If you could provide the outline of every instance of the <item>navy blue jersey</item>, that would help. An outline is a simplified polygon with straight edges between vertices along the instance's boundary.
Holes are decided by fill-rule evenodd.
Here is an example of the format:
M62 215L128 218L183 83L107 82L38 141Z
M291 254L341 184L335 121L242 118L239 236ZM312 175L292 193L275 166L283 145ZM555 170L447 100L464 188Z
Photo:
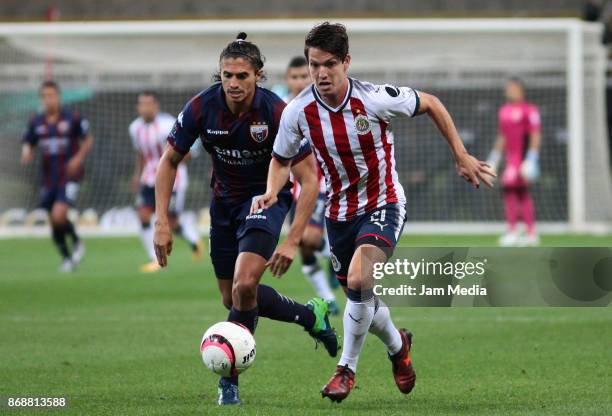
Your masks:
M62 186L68 181L76 182L81 179L83 172L79 172L73 177L67 177L66 167L71 157L79 151L80 142L89 134L89 125L88 121L75 112L62 108L58 120L54 123L48 123L45 114L37 114L30 121L26 132L23 138L23 142L39 147L42 155L42 182L44 187L49 188L56 186Z
M168 142L174 149L182 154L186 154L197 139L201 139L204 148L211 154L213 170L211 184L215 200L233 203L238 203L257 195L265 193L268 169L272 154L272 149L277 133L281 114L285 106L283 100L267 89L257 87L250 110L239 116L231 112L226 104L224 92L221 83L217 83L192 98L182 110L168 138ZM305 142L297 156L293 160L293 164L311 154L310 146Z

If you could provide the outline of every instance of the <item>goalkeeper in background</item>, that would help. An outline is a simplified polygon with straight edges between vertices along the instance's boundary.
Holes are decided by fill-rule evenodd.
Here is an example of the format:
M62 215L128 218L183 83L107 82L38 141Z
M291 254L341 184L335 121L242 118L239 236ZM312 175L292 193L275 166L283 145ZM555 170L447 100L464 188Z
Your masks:
M500 109L498 115L499 130L497 140L487 162L496 170L501 160L502 154L505 150L505 168L501 177L501 182L504 196L505 214L508 228L507 233L500 237L499 244L503 246L531 246L539 244L539 239L535 227L535 210L529 187L539 176L539 152L541 141L540 124L540 114L537 106L525 100L524 86L521 80L517 78L512 78L507 83L505 89L506 102ZM526 228L526 235L522 235L517 226L519 219L525 222Z

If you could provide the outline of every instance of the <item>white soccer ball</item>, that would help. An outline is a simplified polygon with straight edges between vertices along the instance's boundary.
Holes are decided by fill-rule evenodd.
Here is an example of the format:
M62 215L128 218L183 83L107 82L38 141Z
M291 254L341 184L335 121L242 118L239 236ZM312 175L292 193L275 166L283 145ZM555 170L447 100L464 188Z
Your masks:
M200 345L200 350L204 364L212 371L217 374L223 376L234 376L243 372L251 366L255 358L256 352L256 346L255 339L247 328L236 323L226 321L217 323L212 326L205 332Z

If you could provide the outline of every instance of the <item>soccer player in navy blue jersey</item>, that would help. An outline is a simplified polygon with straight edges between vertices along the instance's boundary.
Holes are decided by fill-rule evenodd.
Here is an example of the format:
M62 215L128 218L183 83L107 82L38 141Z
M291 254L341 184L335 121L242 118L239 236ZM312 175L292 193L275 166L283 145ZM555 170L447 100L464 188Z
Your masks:
M34 149L38 147L42 156L40 206L47 210L52 229L52 237L63 259L60 272L72 272L84 256L85 248L67 214L70 207L75 205L80 181L83 175L83 166L85 157L93 145L93 137L89 131L89 122L77 113L63 107L61 103L59 86L56 82L50 80L43 82L39 90L43 111L31 118L23 140L21 160L22 165L30 165L34 158ZM72 239L72 252L67 244L66 235Z
M251 202L265 192L273 145L285 103L276 95L256 84L263 76L263 59L257 46L245 40L246 34L240 33L237 39L227 45L220 55L218 82L191 99L180 113L168 139L169 143L159 163L155 189L156 201L155 248L160 266L167 266L167 257L172 249L172 236L168 219L168 208L178 164L198 138L211 156L213 168L211 186L213 190L211 205L210 253L223 303L230 311L228 320L239 323L254 333L258 316L299 324L317 340L323 342L330 356L336 356L338 348L337 338L328 321L328 306L322 299L316 298L302 305L280 294L270 287L258 283L268 266L274 275L282 275L291 264L317 198L318 186L314 160L309 146L306 142L291 161L291 170L303 188L297 203L295 219L285 241L276 248L284 219L292 203L291 183L287 182L279 194L278 203L270 208L250 213ZM219 385L219 404L240 404L237 375L221 378Z

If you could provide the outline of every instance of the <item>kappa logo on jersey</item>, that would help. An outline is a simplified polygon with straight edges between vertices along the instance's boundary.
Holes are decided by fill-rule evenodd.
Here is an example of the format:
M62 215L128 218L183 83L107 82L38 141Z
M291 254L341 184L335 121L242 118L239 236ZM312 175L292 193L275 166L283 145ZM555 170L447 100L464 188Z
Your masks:
M371 129L371 127L370 123L368 119L365 115L361 114L358 114L355 118L355 126L356 130L359 135L364 135L370 133Z
M206 128L206 133L212 135L228 135L230 131L226 130L208 129L207 130Z
M179 125L182 127L183 127L183 112L181 112L178 116L177 120Z
M267 123L262 122L260 123L255 123L250 125L250 135L257 143L261 143L267 139L268 135L268 131L269 131Z

